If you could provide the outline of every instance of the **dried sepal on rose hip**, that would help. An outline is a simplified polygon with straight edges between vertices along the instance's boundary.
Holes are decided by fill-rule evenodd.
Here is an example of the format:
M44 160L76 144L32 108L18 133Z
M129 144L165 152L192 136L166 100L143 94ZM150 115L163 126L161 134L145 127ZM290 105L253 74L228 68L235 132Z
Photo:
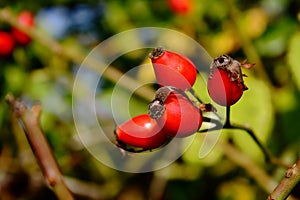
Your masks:
M162 146L167 142L167 138L159 126L156 120L150 118L148 114L143 114L132 118L118 126L115 131L116 141L117 141L116 145L121 148L127 151L134 152L138 152L155 149Z
M188 97L182 90L172 87L162 87L157 91L155 100L150 103L149 108L149 116L157 120L157 122L162 129L162 131L166 136L173 137L178 137L180 138L189 136L193 134L199 130L202 124L203 117L202 116L202 112Z
M243 77L247 75L242 73L241 67L250 68L254 66L254 64L246 63L246 60L242 62L233 59L227 55L223 55L213 59L210 69L210 72L207 85L209 94L212 99L218 104L222 106L230 106L236 103L241 97L244 91L248 89L244 82Z
M162 86L172 86L183 90L187 90L191 88L195 82L197 74L196 66L193 63L193 62L186 57L180 54L173 52L167 50L161 47L157 47L149 55L153 66L156 78L158 84Z

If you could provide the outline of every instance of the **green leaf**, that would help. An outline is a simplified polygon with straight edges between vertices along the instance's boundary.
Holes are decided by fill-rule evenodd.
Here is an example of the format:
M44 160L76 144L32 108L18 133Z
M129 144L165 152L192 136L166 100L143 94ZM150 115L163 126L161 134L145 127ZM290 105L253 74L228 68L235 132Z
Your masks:
M292 73L293 80L296 84L298 88L299 91L300 89L300 78L299 80L300 74L300 64L299 60L300 44L300 32L297 32L297 33L293 35L290 41L288 51L287 57L289 66Z
M245 81L250 90L245 91L242 97L239 102L232 106L231 113L231 120L233 124L237 124L246 126L252 129L261 142L265 144L267 140L271 133L273 127L274 121L274 108L273 110L271 91L269 87L262 80L254 78L251 74ZM231 130L231 136L233 141L242 151L250 156L254 159L258 161L262 161L263 159L262 152L257 145L248 134L244 131L237 130L235 131Z
M114 118L115 117L119 122L128 120L132 117L148 112L148 102L145 101L125 90L121 88L117 87L115 88L110 88L102 92L97 99L107 110L108 113L112 112Z

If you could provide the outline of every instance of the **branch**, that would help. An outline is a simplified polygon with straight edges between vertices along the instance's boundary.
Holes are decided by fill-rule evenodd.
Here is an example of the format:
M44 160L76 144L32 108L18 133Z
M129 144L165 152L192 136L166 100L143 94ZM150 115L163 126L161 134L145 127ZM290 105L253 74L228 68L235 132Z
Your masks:
M250 128L239 125L229 125L231 126L226 128L231 129L237 129L245 131L253 140L261 150L264 155L265 159L266 162L269 163L275 164L281 166L285 168L289 168L291 166L283 162L278 158L273 155L268 148L265 147L257 137L254 132Z
M258 183L262 189L268 193L270 193L276 184L276 182L260 167L254 162L245 154L237 150L230 144L226 142L219 142L219 146L220 146L224 154L232 161L240 167L244 169L247 173L249 175Z
M291 192L294 187L300 182L300 155L297 161L293 166L288 169L285 176L282 180L277 186L272 193L268 196L267 200L283 200L287 198Z
M252 139L257 145L261 150L267 163L275 164L281 166L285 168L289 168L291 166L283 162L278 158L273 155L268 148L265 147L261 142L254 132L254 131L247 127L240 125L232 125L230 115L230 106L227 106L226 109L226 120L223 128L226 129L236 129L245 131Z
M270 193L276 184L276 182L259 166L254 162L245 154L241 152L236 149L230 144L227 142L218 141L219 146L222 150L222 151L228 158L229 159L240 167L244 169L247 173L249 175L258 183L262 189L268 193ZM270 162L273 158L272 156L269 152L258 140L255 135L253 131L244 127L238 126L233 126L231 125L229 115L230 117L229 109L226 114L228 118L227 118L224 127L218 120L214 120L210 122L216 125L215 126L211 128L197 131L201 133L206 132L217 130L224 128L231 129L240 129L245 131L252 136L252 140L253 138L256 142L258 141L259 146L262 147L265 156L269 156L267 157L270 158ZM206 120L204 121L209 121L210 119L203 118Z
M18 119L26 135L28 141L34 154L43 173L48 183L52 188L60 200L72 200L74 199L71 193L65 184L63 177L49 145L44 135L39 123L41 112L41 106L37 104L30 109L29 110L24 103L17 100L9 93L6 97L6 102L10 105L12 110L14 114Z
M227 118L225 123L224 126L217 120L212 119L210 118L204 117L204 121L213 123L214 124L216 125L211 128L205 129L204 129L197 131L200 133L204 133L217 130L224 129L232 129L230 130L236 129L245 131L253 140L261 150L267 163L275 164L281 166L285 168L289 168L290 165L287 164L283 162L278 158L273 155L261 142L257 137L254 132L250 128L239 125L232 125L229 119L230 118ZM227 112L227 117L229 116Z

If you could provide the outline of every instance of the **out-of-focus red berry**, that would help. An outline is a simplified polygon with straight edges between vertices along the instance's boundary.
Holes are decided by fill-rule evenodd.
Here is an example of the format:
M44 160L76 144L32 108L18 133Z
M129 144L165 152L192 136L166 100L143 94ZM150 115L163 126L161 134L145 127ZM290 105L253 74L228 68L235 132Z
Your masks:
M9 56L13 51L15 46L15 42L14 39L10 33L4 31L0 31L0 56Z
M35 22L34 15L29 11L21 11L17 17L18 22L23 25L27 27L33 27ZM22 45L26 45L30 43L31 42L31 38L26 34L20 30L16 28L13 27L12 29L12 33L18 43Z
M170 8L174 13L179 14L186 14L190 12L192 5L192 1L190 0L168 0L168 4Z

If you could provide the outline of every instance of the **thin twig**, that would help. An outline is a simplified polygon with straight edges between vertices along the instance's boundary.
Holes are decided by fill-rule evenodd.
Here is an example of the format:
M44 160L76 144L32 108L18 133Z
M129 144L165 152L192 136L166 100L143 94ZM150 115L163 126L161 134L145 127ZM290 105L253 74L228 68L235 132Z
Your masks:
M192 88L188 90L199 103L204 103L199 96L198 96L193 88Z
M15 99L12 95L8 94L6 98L7 103L11 106L12 111L19 121L22 126L32 150L45 177L48 183L52 188L55 193L60 200L74 200L73 196L65 184L63 177L49 145L40 126L41 106L37 104L30 109L22 102Z
M211 128L201 130L197 131L200 133L213 131L223 129L232 129L230 130L236 129L244 131L249 135L258 146L261 150L264 155L265 159L266 162L269 163L278 165L283 167L286 168L290 167L291 166L283 162L278 158L273 155L261 142L257 136L255 135L254 131L247 127L240 125L232 125L231 121L230 112L230 106L227 106L226 109L226 119L224 125L223 125L217 120L205 117L203 121L210 122L216 125Z
M287 198L290 194L293 189L300 181L300 157L299 155L298 159L295 164L288 169L286 173L284 178L282 180L277 186L272 193L268 196L267 200L283 200Z
M203 122L209 122L214 124L214 126L210 128L206 129L202 129L197 132L201 133L210 132L210 131L219 130L223 128L223 124L218 120L211 118L207 117L203 117Z
M288 168L289 166L281 161L281 160L277 158L263 145L259 139L255 134L254 131L247 127L239 125L232 125L231 123L230 110L230 106L227 106L226 109L226 120L223 128L226 129L237 129L245 131L253 140L258 146L261 150L264 155L265 161L268 163L270 163L282 166L283 167Z
M245 131L253 140L258 146L261 150L264 155L265 159L266 162L269 163L275 164L281 166L285 168L289 168L287 167L291 166L283 162L279 159L274 156L261 142L257 136L255 135L254 131L247 127L239 125L232 125L227 129L237 129Z
M276 184L276 182L260 167L250 158L245 154L241 152L236 149L230 144L226 142L220 142L218 143L221 148L223 153L232 161L240 167L244 169L258 184L262 189L268 193L273 190L272 189Z

